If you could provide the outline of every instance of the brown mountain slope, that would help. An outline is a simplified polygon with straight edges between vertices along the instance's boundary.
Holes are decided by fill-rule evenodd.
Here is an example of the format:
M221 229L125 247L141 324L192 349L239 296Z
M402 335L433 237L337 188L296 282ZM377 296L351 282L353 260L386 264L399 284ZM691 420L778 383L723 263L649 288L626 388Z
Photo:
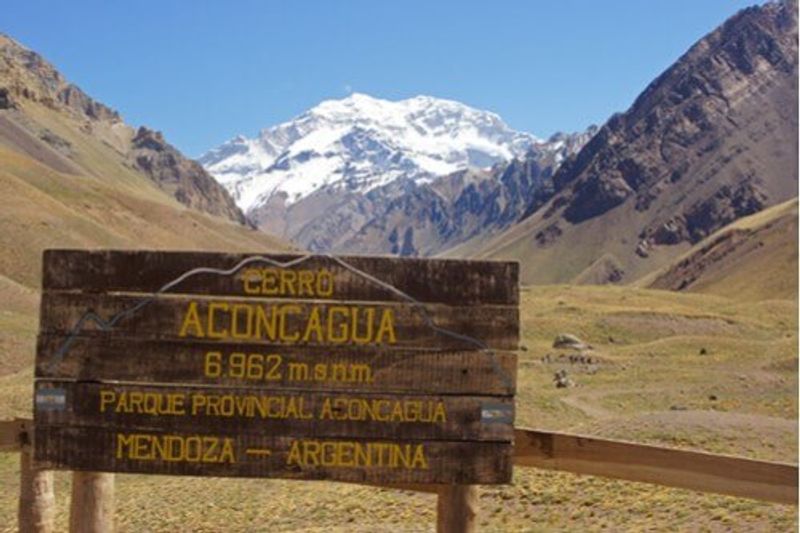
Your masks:
M22 152L59 172L110 179L119 173L119 166L123 165L148 178L183 204L213 215L222 216L241 224L248 223L227 192L197 163L188 159L166 142L160 134L144 128L137 130L125 124L117 112L94 100L66 79L38 54L23 47L7 36L0 34L0 143Z
M140 188L119 186L86 176L61 173L26 155L0 145L0 196L3 206L0 216L0 274L19 284L34 288L39 286L41 251L53 247L98 248L163 248L219 250L287 250L288 246L269 235L218 217L214 217L183 206L143 178ZM126 178L121 169L119 179Z
M451 253L517 259L523 263L522 281L529 283L569 282L577 278L606 256L605 267L593 269L587 277L595 281L632 281L665 265L705 237L734 220L797 196L797 22L794 8L784 4L769 4L741 11L695 45L641 94L626 113L614 116L577 155L564 163L530 206L526 218L479 250L461 248ZM607 270L613 277L597 280L597 272Z
M640 285L650 288L709 293L749 300L776 299L796 299L798 288L798 201L794 199L737 221L703 240L670 266L642 279Z
M156 248L255 251L288 250L287 244L248 226L225 192L208 175L149 130L136 131L124 124L116 113L65 82L59 73L35 54L0 35L0 251L0 376L17 371L32 364L35 345L42 251L47 248Z
M411 180L397 180L385 186L357 196L360 202L368 198L373 209L366 221L357 231L341 233L338 222L345 210L337 209L298 232L299 242L313 242L309 235L321 235L320 226L325 226L327 231L341 236L340 241L331 241L337 252L392 254L419 256L429 256L468 242L474 246L489 239L515 223L525 211L535 192L543 181L550 178L562 159L576 153L597 130L597 126L592 126L584 132L571 134L558 133L549 138L547 144L561 143L561 147L556 149L532 146L524 158L497 165L490 169L467 169L437 178L428 183L416 183ZM367 213L366 209L353 210L349 212Z
M0 144L0 279L0 376L32 364L35 345L42 250L55 247L96 248L149 248L256 251L286 250L288 246L269 235L218 217L213 217L182 205L132 170L120 167L115 179L105 181L87 176L59 172L25 154ZM122 186L117 183L128 178L134 184L134 177L142 182L137 185ZM105 161L111 169L113 163Z

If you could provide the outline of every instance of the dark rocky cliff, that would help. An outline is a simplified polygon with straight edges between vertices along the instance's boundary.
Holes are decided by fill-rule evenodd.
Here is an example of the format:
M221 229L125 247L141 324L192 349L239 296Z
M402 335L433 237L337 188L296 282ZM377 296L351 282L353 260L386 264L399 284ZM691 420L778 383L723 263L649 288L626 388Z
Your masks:
M797 145L798 141L797 32L796 5L780 2L742 10L698 42L646 88L627 111L613 116L577 154L564 162L550 179L545 179L524 212L523 220L486 245L478 255L523 260L523 277L532 282L563 282L587 278L580 275L603 257L615 264L613 282L631 281L659 267L715 231L740 218L797 196L798 184ZM532 270L526 277L526 262Z

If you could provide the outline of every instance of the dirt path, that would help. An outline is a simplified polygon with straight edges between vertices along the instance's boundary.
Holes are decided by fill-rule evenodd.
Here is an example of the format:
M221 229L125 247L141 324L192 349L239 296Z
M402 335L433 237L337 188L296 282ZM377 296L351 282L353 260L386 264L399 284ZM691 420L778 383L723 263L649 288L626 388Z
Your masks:
M599 406L597 403L592 403L586 398L598 399L606 394L598 392L593 394L569 396L560 399L562 402L570 406L579 410L589 417L595 419L612 419L618 417L619 415L609 410Z
M749 430L763 430L769 432L784 432L797 434L798 430L798 420L755 414L707 410L675 410L641 411L633 418L647 421L687 426L700 426L709 430L721 430L737 428L745 428ZM560 399L564 404L577 409L596 421L624 420L628 422L632 419L630 413L619 413L601 406L600 400L609 395L631 393L632 389L616 388L592 391L580 390ZM764 383L781 381L781 377L769 371L758 370L748 375L749 380ZM667 386L658 388L648 388L649 393L673 390Z

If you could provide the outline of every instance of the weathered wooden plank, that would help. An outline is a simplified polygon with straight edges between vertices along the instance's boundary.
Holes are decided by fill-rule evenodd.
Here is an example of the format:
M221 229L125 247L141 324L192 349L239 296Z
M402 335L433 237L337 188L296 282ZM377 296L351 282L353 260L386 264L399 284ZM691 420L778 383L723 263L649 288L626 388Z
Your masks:
M798 504L798 466L794 465L760 461L743 458L596 438L518 428L515 432L514 463L518 466L526 466L622 479L770 501L781 503Z
M435 484L425 484L421 483L413 484L409 483L401 484L395 483L353 482L351 481L346 483L352 483L376 487L379 488L391 490L399 490L437 494L443 485Z
M198 387L72 382L53 382L40 380L36 383L35 418L37 425L123 428L127 431L157 431L188 432L196 430L217 434L257 434L313 438L350 437L393 439L511 441L513 434L513 403L509 398L491 397L336 393L312 393L301 391L280 391L216 387Z
M291 302L272 300L219 299L195 297L158 297L52 292L44 292L40 312L40 332L53 333L72 332L81 323L80 332L85 335L109 333L131 337L169 339L192 341L207 340L290 344L297 345L350 345L416 347L431 349L475 349L483 345L493 349L515 350L518 342L518 308L511 306L455 307L430 304L423 307L406 304L367 304L333 305L329 303ZM109 325L105 331L98 323L98 318Z
M377 347L341 347L258 345L197 340L189 344L181 341L79 336L71 339L69 349L59 357L59 350L67 343L68 335L40 335L37 348L36 377L103 381L108 380L157 383L211 384L271 389L342 390L478 395L513 395L516 378L517 356L514 351L435 351Z
M333 293L322 297L342 300L381 301L403 301L401 297L381 284L386 284L421 302L460 305L516 305L518 301L518 263L508 262L473 261L384 257L344 256L334 258L327 256L313 256L301 261L302 255L230 254L195 252L47 250L44 254L43 285L44 290L77 290L93 292L156 292L170 282L197 268L228 270L248 259L261 255L279 263L298 262L293 266L277 270L298 274L302 271L314 274L324 270L332 274L334 282ZM169 291L177 293L260 296L261 288L279 293L275 297L310 297L307 285L301 290L298 276L296 284L282 277L274 266L264 262L252 261L232 275L199 272L188 277ZM316 277L309 287L316 293Z
M224 437L197 432L176 434L158 432L134 433L120 429L37 426L35 438L35 459L46 468L114 472L237 477L266 477L296 479L320 479L375 483L497 484L510 482L512 444L492 442L414 441L398 439L392 441L364 440L305 439L251 435Z
M19 434L23 427L33 429L34 424L32 419L15 419L13 420L0 420L0 452L20 452L22 448L19 437ZM439 489L439 485L434 484L420 483L413 484L411 483L402 484L373 482L374 483L363 483L376 487L394 490L402 490L419 492L436 493ZM350 480L349 483L361 483L358 481ZM32 459L32 449L31 454Z
M515 465L649 483L783 503L796 504L798 465L760 461L739 457L683 450L619 441L522 428L516 428L513 461ZM2 442L7 445L1 451L19 451L18 430L21 425L31 426L32 420L0 421L0 436L14 434L13 439L3 437ZM365 481L355 477L343 481L360 482L392 489L436 492L438 487L425 482L401 484L381 481Z

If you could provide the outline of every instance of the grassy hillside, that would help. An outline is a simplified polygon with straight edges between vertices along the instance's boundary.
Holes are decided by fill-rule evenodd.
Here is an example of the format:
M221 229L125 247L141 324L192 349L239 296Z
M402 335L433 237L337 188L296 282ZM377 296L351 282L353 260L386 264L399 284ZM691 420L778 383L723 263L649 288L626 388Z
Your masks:
M223 219L209 216L184 207L141 178L138 182L132 179L128 188L82 175L64 174L0 145L0 194L7 199L0 220L0 245L7 251L0 258L0 274L29 287L38 287L40 272L39 263L42 250L49 247L95 248L100 247L129 248L160 248L224 250L234 249L267 250L286 249L286 245L264 233L252 230Z
M675 262L640 281L637 285L654 288L689 291L732 296L739 299L752 300L796 298L798 289L798 201L794 199L733 223L700 242Z
M523 349L520 353L517 424L552 430L561 430L780 461L797 461L797 302L770 301L753 304L710 295L615 287L542 286L523 289L521 308ZM436 504L433 496L333 483L117 475L117 520L120 531L433 531ZM480 531L656 530L667 531L796 531L798 508L648 485L518 468L512 486L480 489ZM0 417L14 415L31 416L30 369L0 378ZM0 455L0 531L11 531L16 509L18 465L13 455ZM552 348L553 337L564 332L576 334L595 348L580 362L569 363L569 352ZM65 529L68 511L69 475L58 473L56 484L59 528ZM553 386L553 373L565 368L576 386L562 389ZM30 312L23 293L17 305L21 317Z

